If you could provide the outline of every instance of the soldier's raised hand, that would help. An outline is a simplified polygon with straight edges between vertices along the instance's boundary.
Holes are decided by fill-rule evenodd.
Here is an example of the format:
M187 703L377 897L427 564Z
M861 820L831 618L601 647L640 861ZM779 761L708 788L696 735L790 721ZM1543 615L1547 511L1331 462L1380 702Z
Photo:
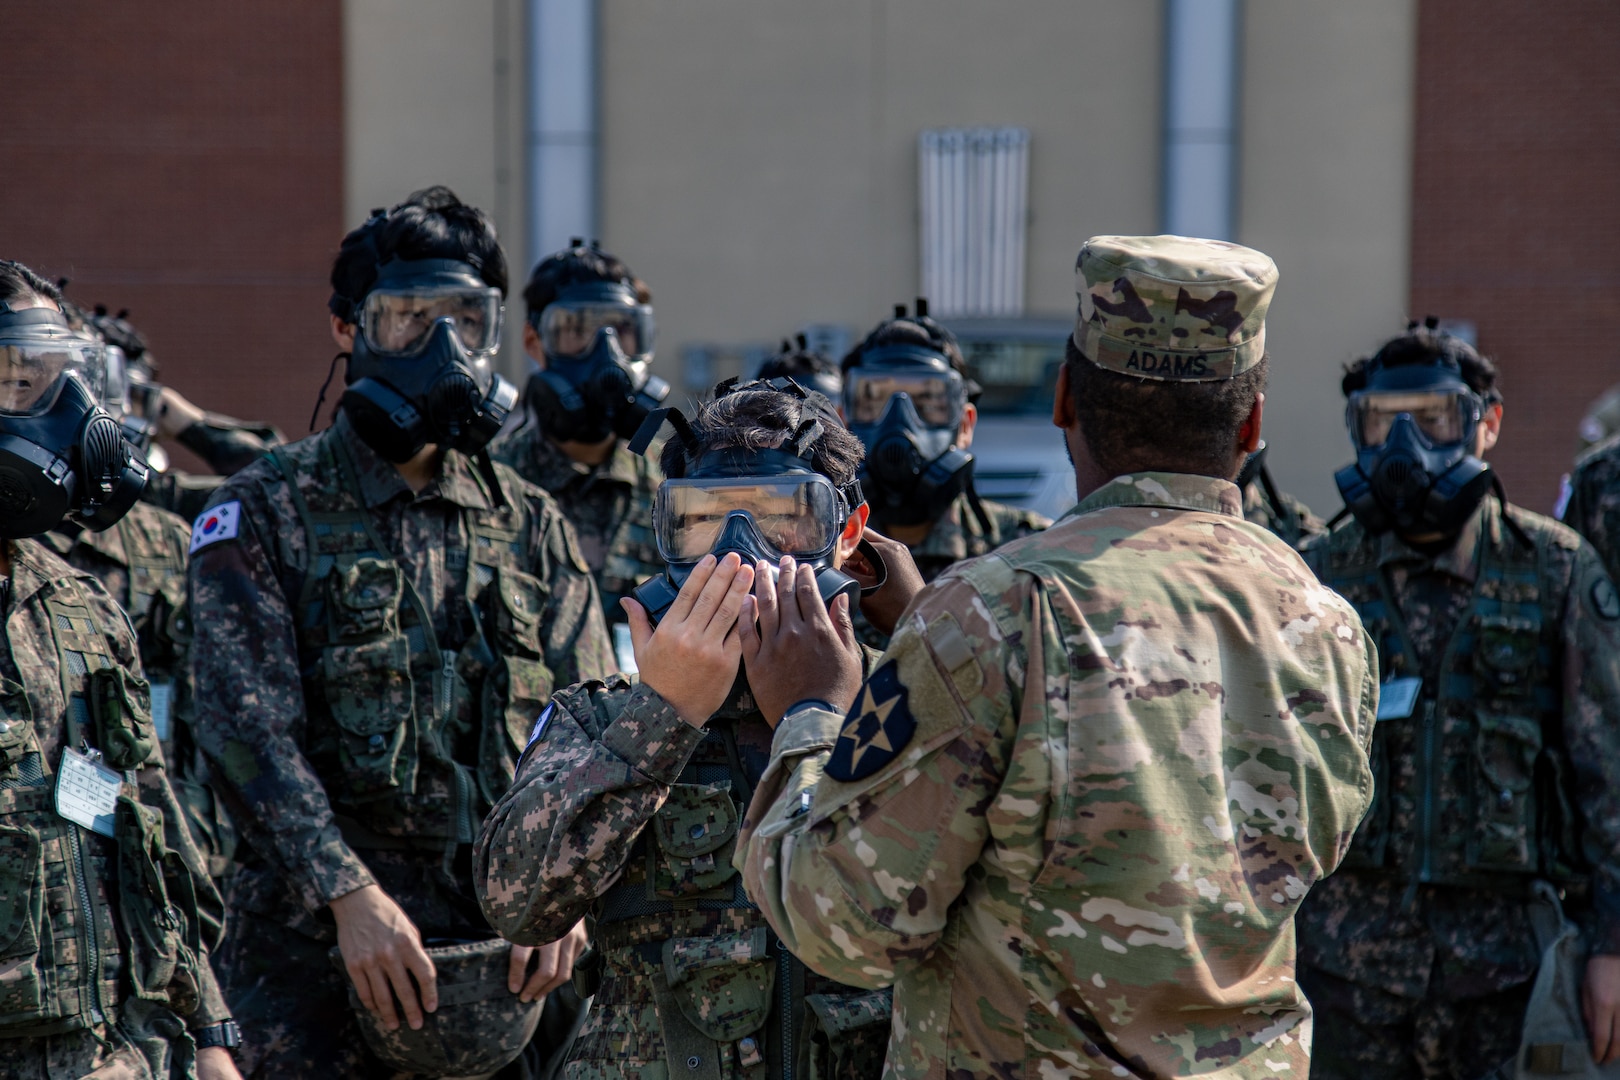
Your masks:
M724 702L733 685L741 658L737 621L753 581L754 567L743 565L739 555L730 552L717 562L711 553L698 562L663 619L653 628L643 606L630 598L620 601L628 617L641 682L662 696L685 722L701 728Z
M774 584L762 560L756 569L754 594L749 596L740 621L743 658L756 704L773 729L791 705L809 698L821 698L840 712L850 708L862 684L861 652L850 619L847 594L836 597L830 610L821 598L813 566L782 558Z

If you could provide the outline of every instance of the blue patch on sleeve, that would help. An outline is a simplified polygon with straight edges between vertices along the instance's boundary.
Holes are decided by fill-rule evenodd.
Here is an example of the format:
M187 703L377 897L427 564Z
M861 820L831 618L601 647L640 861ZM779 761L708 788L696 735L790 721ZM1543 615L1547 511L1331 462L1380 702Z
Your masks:
M555 704L549 704L542 712L531 730L531 734L525 749L542 739L555 709Z
M846 719L826 768L826 774L837 780L847 782L864 779L891 763L909 743L915 734L917 723L909 709L908 690L899 680L896 662L889 661L877 669L867 681Z

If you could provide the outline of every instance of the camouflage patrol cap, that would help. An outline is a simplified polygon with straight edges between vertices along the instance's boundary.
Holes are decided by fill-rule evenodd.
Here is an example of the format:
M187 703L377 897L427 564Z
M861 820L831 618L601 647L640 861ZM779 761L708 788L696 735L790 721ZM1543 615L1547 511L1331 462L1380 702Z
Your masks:
M1077 321L1072 340L1082 354L1106 370L1162 381L1215 381L1234 377L1256 366L1265 352L1265 316L1279 275L1273 260L1259 251L1228 242L1168 235L1151 236L1095 236L1084 243L1076 260Z

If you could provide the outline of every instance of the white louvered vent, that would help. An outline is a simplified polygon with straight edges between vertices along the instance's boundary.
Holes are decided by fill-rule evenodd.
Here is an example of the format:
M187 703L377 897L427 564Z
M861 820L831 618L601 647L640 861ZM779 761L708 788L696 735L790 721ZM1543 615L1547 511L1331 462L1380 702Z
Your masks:
M1028 184L1029 132L1019 127L932 130L924 132L919 139L921 227L921 290L935 314L946 316L1022 316L1024 307L1024 273Z

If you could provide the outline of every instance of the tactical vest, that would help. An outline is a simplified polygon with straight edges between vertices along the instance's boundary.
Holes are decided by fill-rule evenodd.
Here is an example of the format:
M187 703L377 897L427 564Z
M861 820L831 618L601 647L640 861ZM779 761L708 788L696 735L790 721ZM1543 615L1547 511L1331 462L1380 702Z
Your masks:
M594 904L593 954L576 971L579 990L596 994L595 1009L643 1008L650 990L671 1075L712 1079L804 1076L808 1080L878 1075L886 1052L892 999L891 991L860 992L811 973L785 949L743 889L741 876L732 864L740 825L754 789L737 747L738 724L764 722L749 700L743 707L726 707L716 716L661 807L633 845L623 876ZM611 1060L623 1052L621 1031L603 1029L580 1039L570 1060ZM559 694L558 706L583 713L591 709L588 686ZM647 1048L637 1046L630 1053L643 1057Z
M177 679L191 635L186 616L186 551L174 550L170 534L163 527L163 522L132 511L115 524L125 553L129 584L127 596L118 598L134 625L145 675L152 685L154 723L171 765L175 763L173 742L177 709L183 712L185 704L176 699Z
M1375 783L1373 804L1355 836L1344 867L1393 874L1409 881L1519 892L1537 877L1573 884L1580 879L1569 769L1561 736L1560 609L1571 585L1551 553L1563 540L1555 532L1508 509L1534 543L1526 545L1505 526L1494 498L1483 513L1473 597L1447 644L1436 686L1426 679L1410 716L1377 721L1371 753ZM1345 528L1307 554L1322 581L1352 602L1378 647L1385 680L1422 674L1419 658L1408 643L1391 582L1378 565L1378 541L1358 528ZM1412 783L1396 785L1403 772L1389 745L1399 736L1416 751Z
M435 630L429 598L420 596L373 525L361 495L355 465L338 437L317 439L314 460L301 485L298 470L282 447L270 452L285 479L307 536L309 561L296 607L297 635L308 719L308 757L328 790L347 840L355 847L399 846L387 840L404 836L470 844L484 813L511 782L516 758L551 694L555 677L544 661L542 631L549 586L520 568L528 563L528 505L520 499L498 509L460 511L467 541L468 565L448 566L452 579L459 577L472 631L458 651L442 645Z
M163 814L139 801L134 770L152 753L154 741L146 682L119 665L87 594L70 578L48 584L42 600L51 628L67 716L48 721L65 724L63 747L99 747L107 765L124 770L109 838L80 827L56 812L58 773L42 752L27 691L9 680L0 681L0 971L0 1038L60 1034L116 1020L121 1003L134 999L159 1003L185 1016L197 1009L202 973L200 930L195 881L179 853L166 847Z

